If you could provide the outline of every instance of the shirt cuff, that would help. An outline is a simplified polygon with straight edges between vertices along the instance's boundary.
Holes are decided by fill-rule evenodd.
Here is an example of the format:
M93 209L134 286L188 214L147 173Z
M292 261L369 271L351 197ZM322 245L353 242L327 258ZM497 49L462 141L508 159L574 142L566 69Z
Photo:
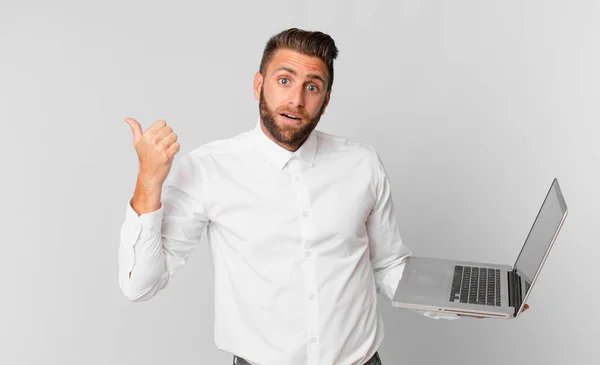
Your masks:
M380 294L386 298L392 300L403 274L404 269L407 261L403 261L398 265L390 269L381 276L380 281Z
M127 205L126 217L128 221L136 222L142 230L149 231L152 233L156 233L160 230L162 222L163 212L163 205L158 209L152 212L146 213L139 215L132 207L132 199L130 199Z

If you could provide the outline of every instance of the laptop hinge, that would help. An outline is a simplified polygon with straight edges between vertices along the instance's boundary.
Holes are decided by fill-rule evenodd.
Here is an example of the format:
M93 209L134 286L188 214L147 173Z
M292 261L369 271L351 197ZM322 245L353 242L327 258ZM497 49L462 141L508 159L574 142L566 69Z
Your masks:
M514 270L508 271L508 284L509 302L509 306L514 307L515 309L515 317L522 303L521 279L520 276L516 270L517 269L512 269Z

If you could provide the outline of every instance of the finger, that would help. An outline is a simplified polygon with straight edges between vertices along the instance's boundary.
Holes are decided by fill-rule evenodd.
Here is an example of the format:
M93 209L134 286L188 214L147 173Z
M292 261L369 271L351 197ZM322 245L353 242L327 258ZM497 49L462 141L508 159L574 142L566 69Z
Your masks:
M152 135L153 135L158 132L161 128L165 127L168 124L163 120L158 120L153 124L145 131Z
M162 141L165 138L170 135L173 131L173 130L170 126L166 126L156 131L156 132L153 137L154 139L157 143Z
M130 126L132 130L133 135L134 145L134 147L142 136L142 130L141 126L138 121L132 118L127 117L125 120Z
M168 147L167 152L169 156L173 157L180 149L180 144L177 142L175 142Z
M172 144L177 141L177 135L174 133L170 133L170 134L161 140L160 139L159 143L168 148Z

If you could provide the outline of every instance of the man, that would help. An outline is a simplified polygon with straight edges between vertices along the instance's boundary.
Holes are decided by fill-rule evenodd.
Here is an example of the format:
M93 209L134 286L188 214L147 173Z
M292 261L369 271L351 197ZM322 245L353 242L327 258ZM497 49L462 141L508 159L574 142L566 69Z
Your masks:
M377 351L383 339L383 323L377 307L377 293L391 300L410 251L402 242L396 222L389 181L379 157L372 147L315 130L330 100L334 74L333 63L339 51L330 35L292 28L277 34L267 42L259 69L254 78L254 94L259 103L260 118L255 128L228 139L208 143L183 156L170 172L174 156L179 150L177 137L164 121L158 121L143 133L137 120L126 118L132 129L140 167L135 193L128 204L119 247L119 280L122 291L132 301L148 300L166 286L171 276L183 266L206 228L215 272L215 342L218 348L234 354L234 364L277 365L333 364L338 365L381 364ZM429 317L442 318L440 314L423 313Z

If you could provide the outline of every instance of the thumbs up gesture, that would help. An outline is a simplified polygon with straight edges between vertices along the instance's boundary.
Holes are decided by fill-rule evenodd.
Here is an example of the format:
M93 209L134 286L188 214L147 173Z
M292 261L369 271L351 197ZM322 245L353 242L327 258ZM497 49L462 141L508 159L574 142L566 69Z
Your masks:
M139 177L145 181L152 184L162 185L168 175L172 165L175 154L180 150L180 146L177 142L177 136L164 120L159 120L152 125L143 133L142 128L137 120L130 118L124 118L131 128L133 133L133 144L139 159Z

